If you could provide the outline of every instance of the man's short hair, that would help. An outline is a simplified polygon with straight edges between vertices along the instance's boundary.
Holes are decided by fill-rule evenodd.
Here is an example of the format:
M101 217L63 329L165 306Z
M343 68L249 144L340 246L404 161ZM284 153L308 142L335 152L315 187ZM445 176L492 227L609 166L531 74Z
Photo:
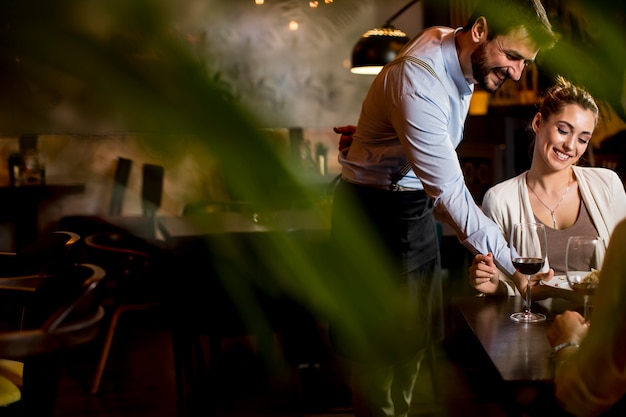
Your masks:
M469 30L480 16L486 17L488 28L488 39L490 40L500 35L505 35L517 28L524 27L527 31L530 37L538 49L548 49L554 46L559 37L553 30L544 8L540 0L480 0L466 24L463 30Z

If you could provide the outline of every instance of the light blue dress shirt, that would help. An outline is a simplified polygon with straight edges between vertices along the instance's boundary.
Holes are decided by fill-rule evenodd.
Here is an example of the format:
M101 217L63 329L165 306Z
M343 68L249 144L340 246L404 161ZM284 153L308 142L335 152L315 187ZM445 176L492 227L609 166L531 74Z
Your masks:
M510 259L507 243L497 225L483 214L467 188L456 150L463 137L463 130L474 85L463 76L455 46L455 34L459 29L436 27L427 30L409 42L399 54L415 56L430 65L438 77L433 76L428 70L411 61L404 61L386 66L375 78L363 103L357 129L347 156L339 155L339 161L342 166L342 177L347 181L357 184L379 186L389 185L392 177L408 160L413 168L398 184L405 187L425 190L434 200L435 213L438 219L447 223L454 229L461 242L472 251L485 254L491 252L501 269L511 274L515 271Z

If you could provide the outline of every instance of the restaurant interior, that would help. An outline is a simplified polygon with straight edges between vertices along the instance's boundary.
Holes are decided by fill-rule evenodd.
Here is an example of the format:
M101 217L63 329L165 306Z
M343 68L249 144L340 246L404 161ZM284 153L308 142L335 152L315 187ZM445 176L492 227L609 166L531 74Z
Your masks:
M348 367L330 345L327 322L375 323L377 338L365 337L370 328L352 327L354 343L375 349L393 349L393 337L383 324L395 294L374 279L385 266L366 253L358 258L328 245L333 186L342 169L337 161L339 136L332 127L357 124L362 101L374 76L352 73L354 47L367 30L391 25L409 39L430 25L463 26L476 0L146 0L97 2L28 0L0 4L0 240L1 358L16 359L35 370L18 384L0 382L0 415L85 416L352 416ZM529 168L527 125L550 74L561 73L586 84L601 105L600 121L584 164L614 169L626 182L626 124L624 82L626 58L621 54L626 15L624 1L544 0L544 6L561 38L555 50L528 67L520 83L507 82L497 94L475 92L458 154L471 196L479 203L488 188ZM417 383L410 417L532 415L550 394L550 378L543 358L513 372L492 344L535 341L540 355L549 351L543 323L518 336L501 317L523 307L517 297L479 307L464 301L478 299L466 280L472 254L459 242L451 227L441 222L439 230L444 282L445 339L428 351ZM23 311L49 312L54 304L54 314L31 329L24 329ZM358 278L362 298L340 283ZM362 248L357 229L350 249ZM66 274L75 285L54 285ZM67 316L78 317L73 326L63 324Z

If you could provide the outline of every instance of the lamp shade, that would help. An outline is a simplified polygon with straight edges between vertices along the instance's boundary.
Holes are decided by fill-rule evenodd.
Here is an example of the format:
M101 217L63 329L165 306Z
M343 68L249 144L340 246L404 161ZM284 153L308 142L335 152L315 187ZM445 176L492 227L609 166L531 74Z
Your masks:
M390 25L386 25L385 27L372 29L366 32L357 43L354 48L352 54L352 65L351 72L357 74L367 74L374 75L378 73L384 65L392 61L400 50L409 40L408 36L403 32Z
M357 74L375 75L380 72L383 66L392 61L405 44L410 40L405 33L392 26L391 22L401 15L409 8L421 0L411 0L392 16L391 16L381 28L372 29L365 33L353 48L351 72Z

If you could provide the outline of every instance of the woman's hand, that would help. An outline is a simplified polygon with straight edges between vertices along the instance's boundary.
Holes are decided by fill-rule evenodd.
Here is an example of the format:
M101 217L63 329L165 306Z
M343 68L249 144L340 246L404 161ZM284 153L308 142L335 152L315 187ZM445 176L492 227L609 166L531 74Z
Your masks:
M486 294L496 294L499 287L499 272L493 260L493 255L490 253L486 255L477 254L469 270L469 279L470 285L479 291Z
M554 276L554 270L550 268L547 272L539 273L530 276L530 284L528 281L527 276L517 271L513 274L513 279L517 288L521 295L525 297L528 285L530 285L531 295L532 300L535 301L556 297L561 297L563 291L546 285L540 285L541 280L550 281Z

